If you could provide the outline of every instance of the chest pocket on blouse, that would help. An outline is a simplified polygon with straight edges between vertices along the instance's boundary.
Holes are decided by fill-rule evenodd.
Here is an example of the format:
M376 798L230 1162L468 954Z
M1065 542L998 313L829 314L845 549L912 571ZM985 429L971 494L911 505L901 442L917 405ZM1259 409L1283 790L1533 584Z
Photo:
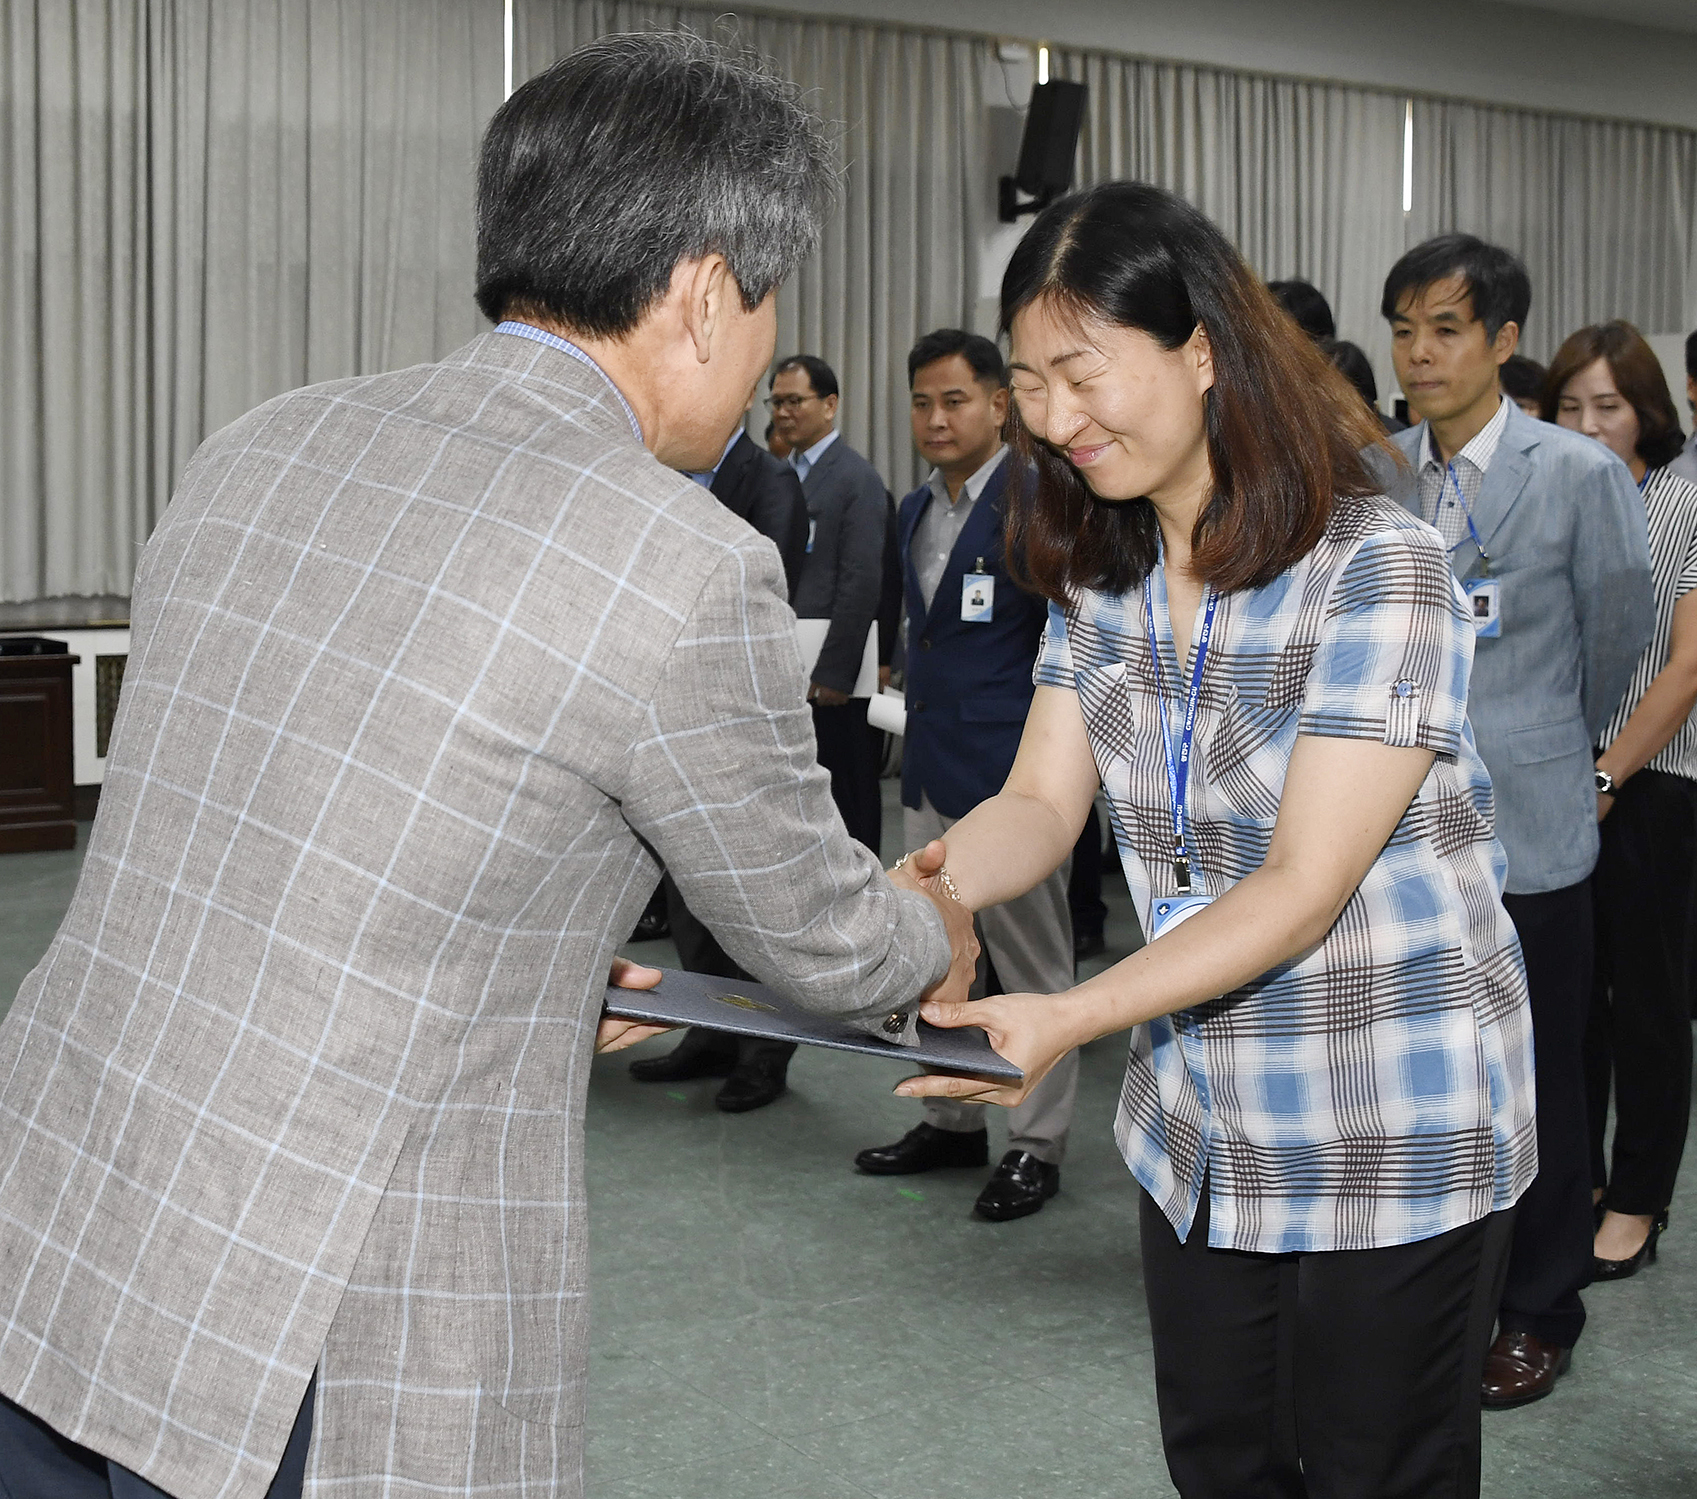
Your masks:
M1265 826L1275 823L1303 696L1303 679L1297 676L1293 683L1282 680L1271 683L1261 696L1255 695L1255 684L1234 684L1216 726L1202 747L1202 775L1211 792L1223 799L1240 819Z
M1137 716L1131 692L1127 684L1125 663L1116 661L1102 667L1078 670L1075 679L1087 736L1103 782L1111 787L1114 772L1118 770L1122 776L1133 755Z

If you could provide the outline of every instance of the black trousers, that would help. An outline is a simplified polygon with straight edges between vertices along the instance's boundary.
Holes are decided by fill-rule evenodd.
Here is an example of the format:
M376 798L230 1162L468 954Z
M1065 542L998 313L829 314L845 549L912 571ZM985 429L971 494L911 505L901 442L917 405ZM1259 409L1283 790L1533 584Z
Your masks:
M1590 1016L1584 1044L1591 1151L1591 1186L1605 1189L1605 1205L1621 1213L1654 1215L1671 1203L1687 1131L1691 1102L1692 1040L1687 987L1690 890L1697 847L1697 785L1685 777L1645 769L1625 781L1600 829L1602 847L1591 885L1596 937ZM1616 1114L1612 1164L1604 1159L1604 1135L1612 1082Z
M728 956L709 930L690 912L669 873L661 880L672 936L684 970L751 982L752 978ZM786 1066L797 1044L749 1037L739 1037L701 1027L690 1027L680 1042L679 1050L720 1052L735 1057L735 1065L742 1068L759 1061Z
M1538 1174L1520 1200L1500 1317L1502 1332L1526 1332L1564 1348L1577 1343L1586 1319L1580 1292L1591 1280L1594 1227L1583 1043L1589 1011L1593 954L1592 899L1589 880L1556 891L1503 897L1519 936L1527 970L1536 1062Z
M28 1411L0 1395L0 1499L171 1499L165 1492L133 1472L64 1437ZM313 1419L315 1380L310 1382L274 1478L266 1492L266 1499L300 1499Z
M1196 1222L1184 1244L1147 1193L1141 1193L1140 1240L1154 1345L1158 1407L1169 1473L1182 1499L1475 1499L1480 1487L1480 1379L1492 1331L1512 1227L1513 1209L1424 1241L1376 1249L1287 1255L1257 1254L1207 1248L1207 1191Z
M881 736L868 725L866 699L852 699L846 704L829 706L814 703L812 707L819 763L830 773L832 794L850 835L881 857L882 805L879 782Z

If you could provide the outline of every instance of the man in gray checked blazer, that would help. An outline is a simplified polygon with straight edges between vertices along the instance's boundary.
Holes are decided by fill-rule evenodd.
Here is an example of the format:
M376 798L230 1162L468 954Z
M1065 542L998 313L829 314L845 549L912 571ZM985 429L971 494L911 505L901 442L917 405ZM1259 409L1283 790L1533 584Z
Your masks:
M897 1032L923 989L964 997L974 953L968 916L912 887L899 890L846 834L814 755L803 675L777 550L685 476L718 457L773 353L775 286L813 246L831 175L823 134L786 87L681 36L616 37L583 49L518 90L491 123L479 175L479 302L501 325L438 364L298 391L257 409L203 445L142 559L134 589L134 643L100 813L70 913L0 1029L0 1472L11 1498L62 1493L107 1462L180 1499L252 1499L302 1480L277 1470L291 1436L307 1494L579 1496L588 1325L581 1118L592 1049L647 1032L600 1018L608 966L664 864L736 961L820 1009Z

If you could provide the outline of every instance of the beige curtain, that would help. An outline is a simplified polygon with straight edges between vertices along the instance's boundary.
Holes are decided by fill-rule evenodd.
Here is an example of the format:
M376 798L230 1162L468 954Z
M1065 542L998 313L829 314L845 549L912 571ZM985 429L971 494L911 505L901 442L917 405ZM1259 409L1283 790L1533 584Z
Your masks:
M921 477L907 418L906 353L920 334L940 326L971 326L977 304L981 223L994 216L982 77L994 50L987 39L627 0L517 0L515 81L521 81L577 47L606 33L681 28L748 46L807 91L810 104L838 130L845 189L819 251L780 292L778 350L818 354L834 367L842 388L840 425L845 437L877 467L898 497ZM766 423L758 407L749 422L757 436Z
M1464 230L1516 249L1529 264L1534 298L1523 345L1529 355L1546 361L1569 333L1588 323L1623 316L1647 333L1686 332L1697 322L1697 133L1669 128L1566 117L1439 100L1414 101L1415 193L1408 224L1408 243L1448 230Z
M476 141L502 95L502 13L495 0L0 0L0 362L0 600L127 592L135 559L187 458L205 435L266 398L294 386L429 359L463 342L483 326L470 297L473 269L472 189Z

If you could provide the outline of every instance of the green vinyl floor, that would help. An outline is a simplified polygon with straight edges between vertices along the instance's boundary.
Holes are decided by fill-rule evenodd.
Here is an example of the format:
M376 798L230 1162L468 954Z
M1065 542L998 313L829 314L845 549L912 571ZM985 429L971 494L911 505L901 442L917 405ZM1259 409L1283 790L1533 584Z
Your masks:
M712 1108L715 1081L643 1086L628 1077L627 1060L669 1048L665 1038L595 1063L587 1124L595 1330L588 1418L590 1499L1135 1499L1172 1494L1161 1457L1135 1227L1135 1192L1110 1136L1125 1038L1108 1038L1086 1049L1062 1194L1032 1219L995 1226L969 1216L985 1171L952 1171L898 1179L857 1176L849 1162L857 1149L895 1139L918 1119L918 1105L889 1096L903 1066L804 1048L792 1063L790 1092L766 1110L730 1117ZM1676 1201L1659 1262L1633 1280L1588 1291L1590 1322L1569 1373L1543 1403L1485 1417L1485 1494L1492 1499L1573 1499L1594 1495L1697 1499L1697 1218ZM0 1011L49 939L74 883L79 853L0 856ZM1109 962L1138 940L1122 885L1109 884ZM886 854L901 847L893 783L887 782ZM664 941L627 949L647 961L673 961ZM992 1120L992 1160L1004 1148Z

